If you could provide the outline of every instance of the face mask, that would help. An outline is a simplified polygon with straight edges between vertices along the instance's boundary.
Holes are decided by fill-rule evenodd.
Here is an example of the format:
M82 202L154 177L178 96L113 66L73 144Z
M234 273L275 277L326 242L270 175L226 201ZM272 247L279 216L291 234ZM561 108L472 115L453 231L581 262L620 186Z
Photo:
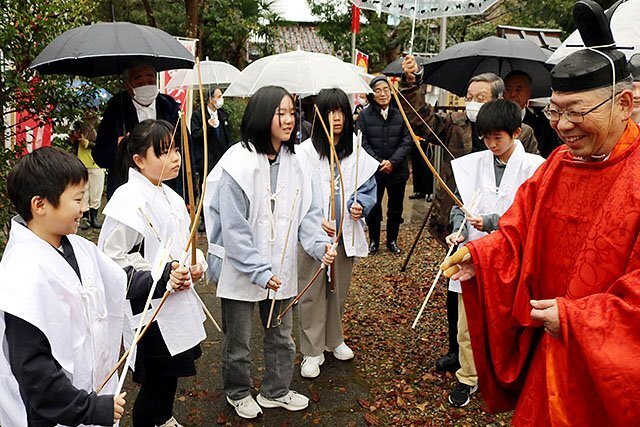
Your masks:
M478 102L473 101L469 101L467 102L466 103L466 114L470 121L475 123L479 111L483 104Z
M154 102L159 92L156 85L144 85L146 86L141 86L133 89L134 97L137 102L142 105L147 106Z
M223 107L224 103L224 102L223 98L219 98L217 99L216 99L214 104L216 109L219 109Z
M361 106L362 105L364 107L368 105L368 103L369 103L367 98L361 98L359 101Z

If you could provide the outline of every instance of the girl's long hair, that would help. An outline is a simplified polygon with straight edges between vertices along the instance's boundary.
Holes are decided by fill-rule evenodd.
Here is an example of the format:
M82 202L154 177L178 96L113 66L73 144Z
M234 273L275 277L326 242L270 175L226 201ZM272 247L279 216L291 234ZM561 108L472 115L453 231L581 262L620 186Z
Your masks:
M114 165L115 176L117 187L128 181L128 172L129 168L133 168L138 169L132 157L136 154L144 157L149 147L153 147L154 154L158 157L165 153L169 150L174 130L174 126L165 120L156 120L148 119L137 124L130 133L125 136L120 142L117 149ZM173 143L178 149L180 146L180 142L178 138Z
M344 114L344 119L342 132L335 146L339 159L343 159L353 153L353 119L351 113L351 107L346 93L340 89L324 89L319 92L316 100L316 104L325 123L328 130L330 125L329 116L329 111L340 111ZM330 154L329 140L319 119L316 119L314 126L312 137L312 141L315 148L321 158L328 158Z

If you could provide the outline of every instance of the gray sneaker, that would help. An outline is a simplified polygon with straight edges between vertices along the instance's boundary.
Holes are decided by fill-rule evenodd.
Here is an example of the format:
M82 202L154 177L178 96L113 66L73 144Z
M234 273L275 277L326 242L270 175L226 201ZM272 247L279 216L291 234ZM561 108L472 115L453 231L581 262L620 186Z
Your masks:
M284 408L290 411L297 411L302 410L308 407L309 399L306 397L292 390L291 389L288 393L281 397L273 399L267 398L260 394L257 397L257 401L263 408L274 408L279 407Z
M233 406L238 416L242 417L240 418L251 419L255 418L260 414L262 414L262 409L258 405L252 396L250 394L239 400L233 400L227 396L226 398L229 404Z

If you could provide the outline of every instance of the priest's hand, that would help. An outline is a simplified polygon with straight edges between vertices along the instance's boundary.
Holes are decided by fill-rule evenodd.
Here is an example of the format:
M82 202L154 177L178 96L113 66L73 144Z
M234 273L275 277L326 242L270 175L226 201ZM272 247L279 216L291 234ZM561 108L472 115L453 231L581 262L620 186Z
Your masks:
M475 270L469 250L465 245L459 249L451 256L449 257L441 264L440 269L444 272L444 276L456 280L465 281L470 279L475 276Z
M181 291L187 289L191 286L191 282L189 276L189 272L186 266L180 266L179 262L174 261L171 265L171 270L169 282L171 286L174 291Z
M127 394L128 393L124 392L117 396L114 396L114 416L113 414L114 424L115 424L121 419L124 413L125 400L124 398Z
M362 218L363 210L362 206L358 203L354 202L350 208L350 212L351 218L354 221L358 221Z
M556 299L550 299L546 300L531 300L530 303L533 308L531 311L531 316L532 320L538 320L542 322L547 333L555 338L560 339L561 337L561 331L557 303Z
M275 276L272 276L267 283L266 287L271 290L277 292L282 283L280 279Z
M325 248L325 252L322 260L323 264L327 265L328 266L332 264L337 256L337 253L332 244L326 244Z
M324 218L322 220L322 229L326 232L329 237L334 237L336 233L336 226L335 221L329 221Z
M204 275L204 271L202 265L198 263L197 263L193 265L189 268L190 273L192 282L196 282L200 280L203 276Z
M471 216L466 217L466 218L470 225L474 227L475 229L479 231L483 231L483 217L479 215L477 216Z
M413 55L408 55L403 58L402 67L405 78L407 82L412 83L416 81L416 74L419 70L419 66Z
M455 232L447 236L446 236L445 240L448 245L451 246L464 242L464 241L466 237L463 233L457 234L459 233Z

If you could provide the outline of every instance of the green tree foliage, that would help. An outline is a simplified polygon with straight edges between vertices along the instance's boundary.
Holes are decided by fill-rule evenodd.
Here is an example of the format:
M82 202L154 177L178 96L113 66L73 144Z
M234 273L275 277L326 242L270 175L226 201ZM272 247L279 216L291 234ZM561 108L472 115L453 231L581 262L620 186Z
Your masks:
M204 6L202 13L203 32L201 37L204 55L213 60L225 61L242 69L247 63L247 43L252 34L264 41L262 55L272 54L270 42L274 35L273 26L279 22L279 17L271 10L272 2L263 0L208 0Z

